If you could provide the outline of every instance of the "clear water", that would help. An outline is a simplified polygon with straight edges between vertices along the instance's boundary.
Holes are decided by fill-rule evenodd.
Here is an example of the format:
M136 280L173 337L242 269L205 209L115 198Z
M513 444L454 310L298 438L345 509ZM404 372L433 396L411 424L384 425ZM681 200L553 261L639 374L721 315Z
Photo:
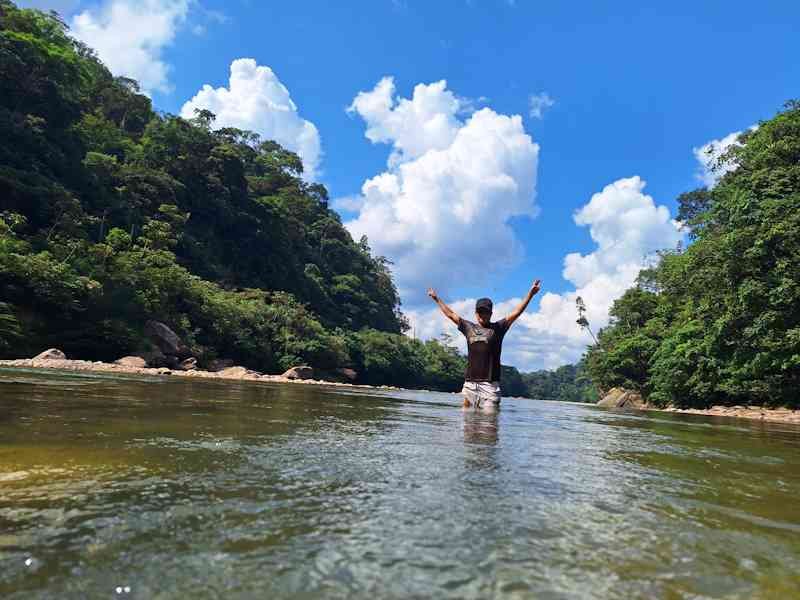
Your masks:
M659 413L614 413L587 405L507 399L498 416L461 411L457 395L421 392L366 392L313 386L45 374L19 370L0 372L0 598L371 598L800 598L800 430L789 426Z

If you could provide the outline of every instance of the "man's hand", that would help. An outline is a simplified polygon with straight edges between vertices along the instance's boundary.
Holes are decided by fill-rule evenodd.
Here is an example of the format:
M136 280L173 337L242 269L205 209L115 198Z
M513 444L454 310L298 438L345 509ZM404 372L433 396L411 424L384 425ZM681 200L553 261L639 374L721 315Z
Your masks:
M514 323L525 310L532 299L540 290L541 280L535 280L526 297L522 301L506 318L506 322L509 328Z
M436 302L443 314L455 324L459 326L460 320L459 315L453 311L450 307L440 300L439 296L433 288L428 288L427 294Z

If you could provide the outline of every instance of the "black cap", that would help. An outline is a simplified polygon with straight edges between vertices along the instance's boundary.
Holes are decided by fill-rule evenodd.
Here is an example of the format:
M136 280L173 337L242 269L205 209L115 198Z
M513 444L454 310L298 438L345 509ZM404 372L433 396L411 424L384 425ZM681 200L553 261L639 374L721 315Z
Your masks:
M490 313L493 308L493 304L490 298L481 298L476 301L475 309L476 313L482 309L488 310Z

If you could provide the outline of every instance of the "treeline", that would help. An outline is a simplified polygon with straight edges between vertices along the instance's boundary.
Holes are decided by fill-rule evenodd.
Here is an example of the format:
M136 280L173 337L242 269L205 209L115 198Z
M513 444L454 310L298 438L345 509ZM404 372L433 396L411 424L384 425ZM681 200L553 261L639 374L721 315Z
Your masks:
M582 360L577 365L567 364L552 371L546 370L520 374L522 381L525 386L525 396L538 399L574 402L594 403L599 399L597 392L586 371L585 365Z
M684 249L662 252L658 266L641 272L637 284L613 305L611 325L599 333L599 342L586 355L587 368L594 382L602 389L618 386L636 389L654 404L704 408L716 404L800 405L800 369L800 102L792 101L776 117L743 134L719 161L718 168L728 170L713 189L699 189L680 195L678 219L686 225L692 242Z

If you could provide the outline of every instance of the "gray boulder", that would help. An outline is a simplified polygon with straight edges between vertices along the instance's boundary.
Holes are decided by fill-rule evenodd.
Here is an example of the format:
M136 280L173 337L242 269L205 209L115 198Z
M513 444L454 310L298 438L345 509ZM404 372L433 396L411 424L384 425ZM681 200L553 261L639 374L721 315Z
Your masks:
M152 342L164 355L177 357L180 359L190 358L191 352L175 332L163 323L154 320L146 321L144 332Z
M609 408L629 408L636 409L645 408L646 404L641 395L637 392L618 387L610 390L596 405Z
M153 347L147 351L141 352L138 355L145 360L148 367L154 368L167 367L169 362L163 352L155 347Z
M608 391L597 403L598 406L605 407L616 407L618 399L623 395L625 391L623 388L615 387Z
M313 378L314 374L313 368L308 366L296 366L289 369L281 375L283 377L294 380L299 379L304 380Z
M197 358L191 357L180 362L178 366L179 369L185 371L191 371L197 369Z
M245 378L248 374L253 373L244 367L240 366L232 366L224 369L218 372L219 377L239 379Z
M354 369L348 368L338 368L335 372L348 382L353 382L357 379L358 375Z
M143 368L147 367L147 361L143 358L139 356L126 356L114 361L116 365L120 365L125 367L138 368Z
M60 350L55 348L51 348L42 352L33 358L33 360L66 360L66 355Z
M219 372L234 366L234 361L230 359L214 359L209 362L207 366L207 370L213 372Z
M317 370L315 369L313 374L314 378L325 381L339 383L353 383L357 378L357 373L355 370L348 368L338 368L331 371L321 370Z

